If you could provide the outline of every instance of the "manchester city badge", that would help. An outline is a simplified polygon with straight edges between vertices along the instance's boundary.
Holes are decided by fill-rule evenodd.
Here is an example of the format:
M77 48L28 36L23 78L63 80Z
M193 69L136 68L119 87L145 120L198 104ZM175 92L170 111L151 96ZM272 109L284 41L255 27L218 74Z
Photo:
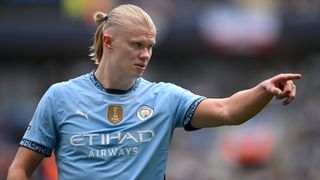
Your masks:
M153 113L153 109L151 107L144 105L143 105L139 107L137 113L137 117L141 120L145 120L151 117Z

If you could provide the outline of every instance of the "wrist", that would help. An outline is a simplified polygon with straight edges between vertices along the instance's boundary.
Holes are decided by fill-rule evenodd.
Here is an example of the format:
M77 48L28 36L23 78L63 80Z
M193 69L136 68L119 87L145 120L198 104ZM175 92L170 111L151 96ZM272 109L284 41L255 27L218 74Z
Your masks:
M260 91L264 93L262 94L266 94L265 95L273 97L274 95L274 94L270 88L270 84L271 84L270 80L266 80L262 82L258 85L259 92Z

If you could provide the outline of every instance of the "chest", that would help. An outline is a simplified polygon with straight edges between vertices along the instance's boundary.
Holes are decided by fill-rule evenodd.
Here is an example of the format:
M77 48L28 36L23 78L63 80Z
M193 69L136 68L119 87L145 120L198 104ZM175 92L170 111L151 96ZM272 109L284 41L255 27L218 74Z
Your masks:
M142 99L134 98L129 99L111 100L106 99L94 100L77 100L73 101L66 106L57 124L57 130L59 135L58 150L69 151L70 154L81 154L81 157L100 158L124 156L123 157L135 156L142 152L144 148L149 148L159 143L168 144L170 141L171 135L174 128L174 123L173 119L168 111L169 107L163 108L164 104L153 98L146 98Z
M155 136L155 134L165 134L174 128L174 122L172 113L170 113L170 109L165 100L161 100L154 96L145 96L142 98L138 96L131 96L133 97L117 98L95 97L87 97L77 98L65 104L62 112L57 120L57 130L61 140L63 140L69 143L74 142L74 139L81 141L77 144L84 144L81 139L86 139L86 144L92 144L96 143L100 145L111 145L112 143L121 144L125 142L138 143L147 141Z
M156 123L156 121L164 120L169 118L168 107L155 98L145 98L141 99L137 98L115 99L104 99L93 99L82 99L74 100L66 104L63 108L63 110L59 117L58 121L58 126L69 126L69 130L76 131L80 131L87 130L85 131L95 130L98 128L109 128L118 129L122 127L133 126L144 124L149 124L152 122Z

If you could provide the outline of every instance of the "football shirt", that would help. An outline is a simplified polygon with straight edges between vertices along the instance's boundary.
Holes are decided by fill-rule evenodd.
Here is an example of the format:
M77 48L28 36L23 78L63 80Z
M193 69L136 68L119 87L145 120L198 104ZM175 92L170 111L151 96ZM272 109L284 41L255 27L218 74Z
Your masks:
M153 83L141 78L137 79L135 85L128 91L105 89L95 77L93 72L67 81L52 85L40 100L33 117L20 145L40 153L46 156L50 156L53 150L56 157L59 179L163 179L164 177L170 141L176 127L190 128L188 124L197 106L205 97L196 95L185 89L170 83Z

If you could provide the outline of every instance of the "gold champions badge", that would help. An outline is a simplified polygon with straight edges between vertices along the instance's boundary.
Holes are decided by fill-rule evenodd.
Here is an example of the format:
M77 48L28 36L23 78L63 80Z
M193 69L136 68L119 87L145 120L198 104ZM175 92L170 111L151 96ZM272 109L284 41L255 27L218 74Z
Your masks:
M124 112L123 111L123 107L118 105L110 105L108 108L107 115L107 119L111 124L116 125L123 121L123 116Z

